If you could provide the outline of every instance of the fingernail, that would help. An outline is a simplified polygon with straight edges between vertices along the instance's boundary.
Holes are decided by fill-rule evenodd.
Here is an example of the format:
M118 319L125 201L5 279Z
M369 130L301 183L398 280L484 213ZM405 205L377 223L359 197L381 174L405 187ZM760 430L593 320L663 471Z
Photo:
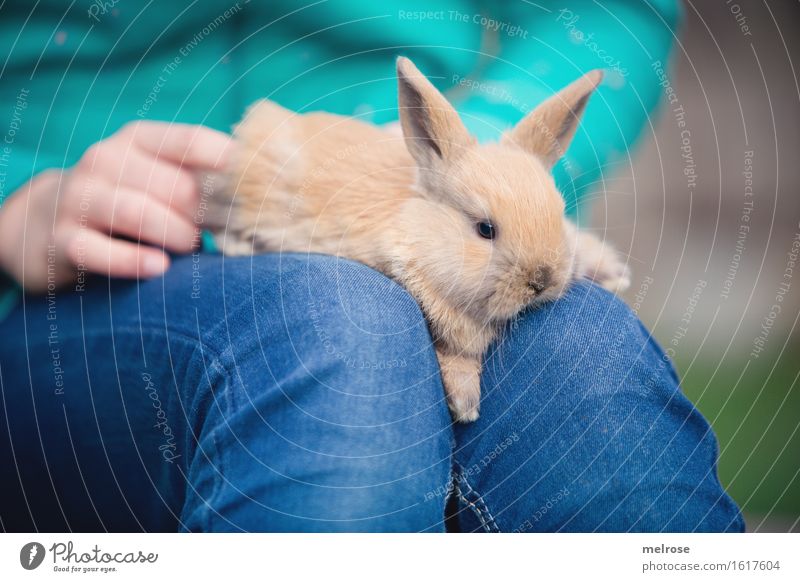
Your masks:
M142 268L143 266L144 276L150 277L160 275L166 270L167 264L166 257L162 256L148 254L144 258Z

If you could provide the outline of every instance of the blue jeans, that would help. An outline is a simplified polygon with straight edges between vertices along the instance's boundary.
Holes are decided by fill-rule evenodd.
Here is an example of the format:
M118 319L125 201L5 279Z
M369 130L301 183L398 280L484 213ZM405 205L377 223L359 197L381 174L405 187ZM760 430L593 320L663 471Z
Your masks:
M0 466L4 467L0 517L3 530L78 531L445 531L742 531L741 513L720 486L716 473L717 444L708 424L681 393L671 364L625 304L590 283L576 284L564 299L519 317L486 356L481 417L473 424L452 426L427 328L416 302L397 284L359 264L326 256L272 255L231 259L212 254L178 258L163 278L140 282L88 278L82 289L28 298L0 327Z

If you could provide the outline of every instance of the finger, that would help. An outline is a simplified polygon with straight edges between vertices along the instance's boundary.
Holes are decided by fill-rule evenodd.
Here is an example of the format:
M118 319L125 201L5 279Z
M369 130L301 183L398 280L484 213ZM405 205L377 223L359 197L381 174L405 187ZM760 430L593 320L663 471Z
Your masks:
M143 151L160 158L166 159L178 165L187 165L197 169L210 170L222 170L226 167L232 146L232 141L229 135L203 126L184 124L142 121L127 125L123 131L129 132L134 145Z
M81 161L80 169L113 185L121 185L152 194L167 205L190 218L194 215L199 201L198 184L191 172L167 161L158 159L129 144L108 140L91 148Z
M132 148L125 160L120 175L120 184L153 195L168 207L174 209L190 219L193 217L199 202L199 187L197 181L190 171L144 153L140 150Z
M92 226L112 235L121 235L179 253L188 253L200 241L200 232L191 221L181 214L172 210L155 198L136 190L125 188L117 188L102 196L98 196L93 202L89 210L89 219Z
M67 257L71 264L87 271L111 277L130 278L146 278L162 274L169 267L169 258L160 250L130 242L112 238L100 232L86 228L76 230L72 235L66 249Z

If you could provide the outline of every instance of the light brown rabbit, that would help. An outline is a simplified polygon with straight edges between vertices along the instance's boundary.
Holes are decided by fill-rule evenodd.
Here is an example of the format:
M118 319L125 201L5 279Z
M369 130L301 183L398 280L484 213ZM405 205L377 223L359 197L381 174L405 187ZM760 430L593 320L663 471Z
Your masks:
M358 260L394 278L414 296L426 316L435 344L449 406L456 420L469 423L479 416L481 356L504 324L526 306L558 298L572 280L587 276L610 290L624 290L629 284L628 269L612 249L590 234L579 232L564 216L564 203L549 170L567 148L589 97L602 78L600 70L589 73L537 107L496 144L480 145L466 130L455 110L409 60L397 59L400 115L403 136L396 136L367 123L326 113L296 114L266 100L254 104L236 130L238 149L228 189L214 201L217 208L216 241L225 254L239 255L273 251L326 253Z

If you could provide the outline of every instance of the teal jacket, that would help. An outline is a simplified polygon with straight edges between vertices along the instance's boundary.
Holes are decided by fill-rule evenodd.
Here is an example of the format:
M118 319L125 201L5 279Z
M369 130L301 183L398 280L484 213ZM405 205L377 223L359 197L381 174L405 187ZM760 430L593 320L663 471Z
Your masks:
M312 4L281 0L208 0L189 2L129 0L41 0L35 4L11 0L0 7L0 135L0 201L43 169L71 167L91 144L109 135L131 120L148 119L194 123L229 131L249 103L266 97L296 111L322 110L356 116L379 124L397 120L394 60L399 53L410 57L455 104L470 129L482 139L490 138L520 119L532 107L589 69L606 68L606 80L587 108L582 128L567 153L568 163L557 165L556 178L572 213L578 211L580 199L616 164L626 164L629 151L659 99L660 85L652 63L668 59L681 18L679 0L548 1L408 0L323 0Z

